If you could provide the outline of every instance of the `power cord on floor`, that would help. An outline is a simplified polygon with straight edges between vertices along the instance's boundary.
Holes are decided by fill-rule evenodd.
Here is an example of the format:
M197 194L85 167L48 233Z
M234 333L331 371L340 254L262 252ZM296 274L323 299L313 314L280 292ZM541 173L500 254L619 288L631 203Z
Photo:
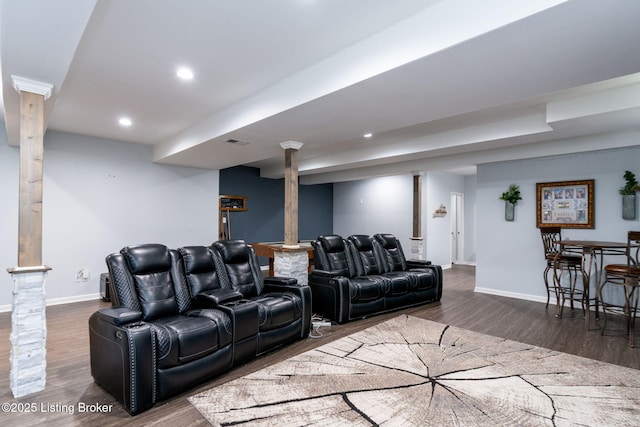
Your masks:
M311 325L309 337L312 338L319 338L323 336L323 334L320 330L320 328L331 328L331 320L326 319L322 316L315 314L313 314L311 318Z

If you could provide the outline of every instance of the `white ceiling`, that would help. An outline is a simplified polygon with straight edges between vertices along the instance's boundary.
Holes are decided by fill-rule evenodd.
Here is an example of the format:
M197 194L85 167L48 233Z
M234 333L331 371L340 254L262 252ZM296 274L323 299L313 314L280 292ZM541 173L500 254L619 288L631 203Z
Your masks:
M0 64L3 114L9 145L19 145L19 98L12 75L54 85L53 96L45 103L47 129L154 146L152 162L217 169L240 165L259 166L264 177L282 177L284 153L278 143L293 140L304 144L298 155L301 183L331 182L421 170L447 170L472 174L475 165L487 162L634 145L632 138L597 138L597 134L640 132L640 0L543 0L515 2L511 0L219 0L55 0L0 0ZM192 81L181 81L174 75L178 66L190 66L196 75ZM133 126L123 129L116 122L124 114L133 120ZM250 143L246 145L228 144L229 138Z

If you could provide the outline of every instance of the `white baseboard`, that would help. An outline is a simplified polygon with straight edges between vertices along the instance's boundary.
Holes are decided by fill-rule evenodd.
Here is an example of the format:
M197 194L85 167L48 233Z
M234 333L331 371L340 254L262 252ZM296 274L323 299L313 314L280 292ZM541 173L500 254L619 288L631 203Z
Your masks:
M475 268L476 264L475 262L471 262L459 261L461 262L457 262L444 265L440 266L444 269L449 269L453 267L453 265L457 265L474 266Z
M476 287L473 292L475 292L499 296L524 300L546 304L547 300L546 296L542 296L526 294L504 291L497 290L480 287ZM552 294L551 299L550 297L549 305L557 305L556 297ZM565 301L565 307L570 307L570 301ZM596 307L593 307L589 310L594 311Z
M63 304L86 301L93 300L97 300L101 298L101 296L98 292L94 294L90 294L59 298L47 299L46 304L48 306L58 305ZM4 305L0 307L0 313L5 312L12 312L12 305Z
M474 292L500 296L531 301L538 302L546 303L546 297L534 295L518 293L514 292L504 291L494 289L479 287L475 286Z

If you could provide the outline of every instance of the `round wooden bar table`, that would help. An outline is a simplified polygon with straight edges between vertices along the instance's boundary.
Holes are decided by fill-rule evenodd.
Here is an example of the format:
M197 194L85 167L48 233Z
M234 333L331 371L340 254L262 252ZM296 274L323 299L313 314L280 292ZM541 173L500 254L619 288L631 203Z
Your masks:
M592 272L596 273L595 280L595 291L594 303L597 320L599 317L599 299L598 301L599 290L603 282L601 275L604 257L614 255L620 255L625 256L626 252L627 242L598 241L592 240L574 240L565 239L555 242L559 247L558 254L566 253L580 254L582 258L581 268L582 274L585 310L585 329L588 330L590 323L590 309L591 305L590 288ZM556 282L556 286L560 286L558 282L561 278L556 274L554 262L554 279Z

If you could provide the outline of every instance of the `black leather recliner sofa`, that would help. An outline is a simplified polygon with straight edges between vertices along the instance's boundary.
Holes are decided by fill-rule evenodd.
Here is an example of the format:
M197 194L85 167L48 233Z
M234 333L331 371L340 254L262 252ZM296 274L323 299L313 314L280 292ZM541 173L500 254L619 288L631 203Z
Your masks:
M319 236L312 244L314 249L314 269L309 275L309 284L312 291L314 312L340 323L384 312L441 300L442 290L442 268L427 261L407 261L399 242L392 234L377 234L372 238L365 235L353 235L345 239L338 235Z
M253 249L241 240L216 242L211 247L193 246L173 250L159 244L148 244L125 247L120 252L107 256L106 260L111 278L112 307L101 309L89 318L91 372L94 380L116 398L130 414L134 415L152 407L156 402L167 398L230 369L235 365L293 340L306 337L310 331L311 308L311 292L309 286L300 286L294 278L263 278Z

